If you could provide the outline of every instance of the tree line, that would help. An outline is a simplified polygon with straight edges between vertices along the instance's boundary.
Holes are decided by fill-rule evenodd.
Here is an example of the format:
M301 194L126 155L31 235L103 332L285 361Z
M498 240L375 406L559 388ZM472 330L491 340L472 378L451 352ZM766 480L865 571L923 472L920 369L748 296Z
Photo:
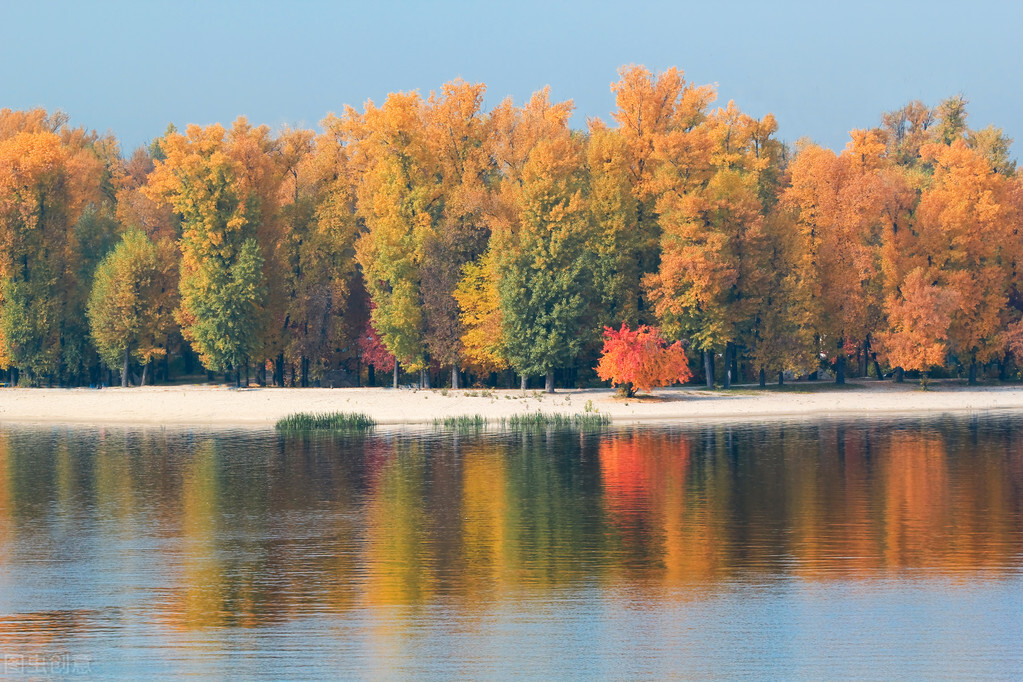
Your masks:
M854 131L840 154L802 140L788 147L775 138L777 121L743 114L733 102L714 109L715 89L688 83L677 68L657 74L629 65L611 87L616 106L610 123L593 118L582 131L569 128L572 102L552 102L545 88L520 107L507 100L486 112L483 85L454 80L426 98L412 91L326 117L321 132L253 126L246 121L168 131L126 158L113 137L71 127L64 113L0 110L0 363L14 384L100 384L116 370L123 384L203 370L279 386L356 382L364 369L419 374L419 383L529 380L593 381L603 329L651 325L668 341L680 341L708 385L830 370L841 383L849 371L882 377L940 367L965 373L973 383L985 369L1013 377L1023 357L1023 303L1018 266L1023 249L1023 179L1009 155L1010 141L999 128L970 129L964 97L952 97L932 108L916 102L882 116L877 128Z

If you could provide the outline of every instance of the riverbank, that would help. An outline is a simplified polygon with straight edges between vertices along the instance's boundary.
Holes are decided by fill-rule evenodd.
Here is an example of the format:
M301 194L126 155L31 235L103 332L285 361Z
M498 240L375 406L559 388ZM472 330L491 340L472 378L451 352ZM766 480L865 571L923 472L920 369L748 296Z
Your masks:
M458 391L373 388L331 389L232 388L217 386L160 386L124 389L0 389L0 423L46 423L226 426L268 428L282 417L298 412L362 412L382 425L425 424L450 416L479 415L494 421L516 414L535 412L577 414L593 411L610 416L615 424L636 421L686 421L710 419L765 419L785 417L835 417L873 414L963 412L1014 409L1023 410L1023 386L1009 385L971 387L941 383L924 392L917 384L865 381L841 387L808 383L792 384L782 390L745 387L729 391L686 388L662 389L645 398L622 399L607 389L562 390L551 396L536 391L463 389Z

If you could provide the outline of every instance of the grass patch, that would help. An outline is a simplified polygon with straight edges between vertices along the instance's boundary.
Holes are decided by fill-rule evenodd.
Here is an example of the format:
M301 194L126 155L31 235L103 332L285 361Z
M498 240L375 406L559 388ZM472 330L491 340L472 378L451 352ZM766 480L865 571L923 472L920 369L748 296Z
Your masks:
M538 412L518 415L513 415L503 420L503 424L511 428L544 428L548 427L561 428L594 428L608 425L612 422L608 415L592 413L570 415L555 413L545 413Z
M278 420L275 425L275 429L280 432L301 432L322 431L345 432L360 432L368 430L375 425L375 421L367 415L360 413L333 412L331 413L296 413Z
M514 430L529 430L543 428L586 429L597 428L611 424L611 418L604 414L591 413L571 415L567 414L535 412L515 415L499 420L500 428ZM433 419L433 423L435 427L465 432L479 432L493 422L482 415L476 414Z
M464 431L480 430L484 428L488 421L483 415L468 415L440 418L434 419L434 426Z

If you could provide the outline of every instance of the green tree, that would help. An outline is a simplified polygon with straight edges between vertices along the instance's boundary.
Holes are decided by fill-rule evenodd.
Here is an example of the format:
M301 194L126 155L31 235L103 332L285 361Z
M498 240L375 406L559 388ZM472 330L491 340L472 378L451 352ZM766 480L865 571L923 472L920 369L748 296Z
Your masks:
M523 169L521 184L517 191L518 222L509 229L495 231L494 238L505 352L511 365L522 375L541 374L546 375L546 392L554 393L553 370L572 362L589 338L594 257L589 247L593 237L589 210L583 195L582 146L566 131L537 143Z

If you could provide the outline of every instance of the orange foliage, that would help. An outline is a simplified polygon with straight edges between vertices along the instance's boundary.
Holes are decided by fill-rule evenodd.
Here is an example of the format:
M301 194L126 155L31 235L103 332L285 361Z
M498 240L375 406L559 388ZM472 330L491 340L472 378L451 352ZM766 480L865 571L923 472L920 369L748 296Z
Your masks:
M685 382L692 376L685 352L679 341L669 346L656 327L641 325L633 331L624 322L620 330L605 327L602 355L596 370L599 377L625 389L626 393L631 395L634 389L649 391L656 386L666 386L676 382Z
M943 364L948 351L947 340L952 311L958 300L958 293L927 282L925 272L918 267L909 274L901 288L901 297L889 297L887 304L890 332L879 336L884 352L892 366L910 370L927 371L931 366Z

